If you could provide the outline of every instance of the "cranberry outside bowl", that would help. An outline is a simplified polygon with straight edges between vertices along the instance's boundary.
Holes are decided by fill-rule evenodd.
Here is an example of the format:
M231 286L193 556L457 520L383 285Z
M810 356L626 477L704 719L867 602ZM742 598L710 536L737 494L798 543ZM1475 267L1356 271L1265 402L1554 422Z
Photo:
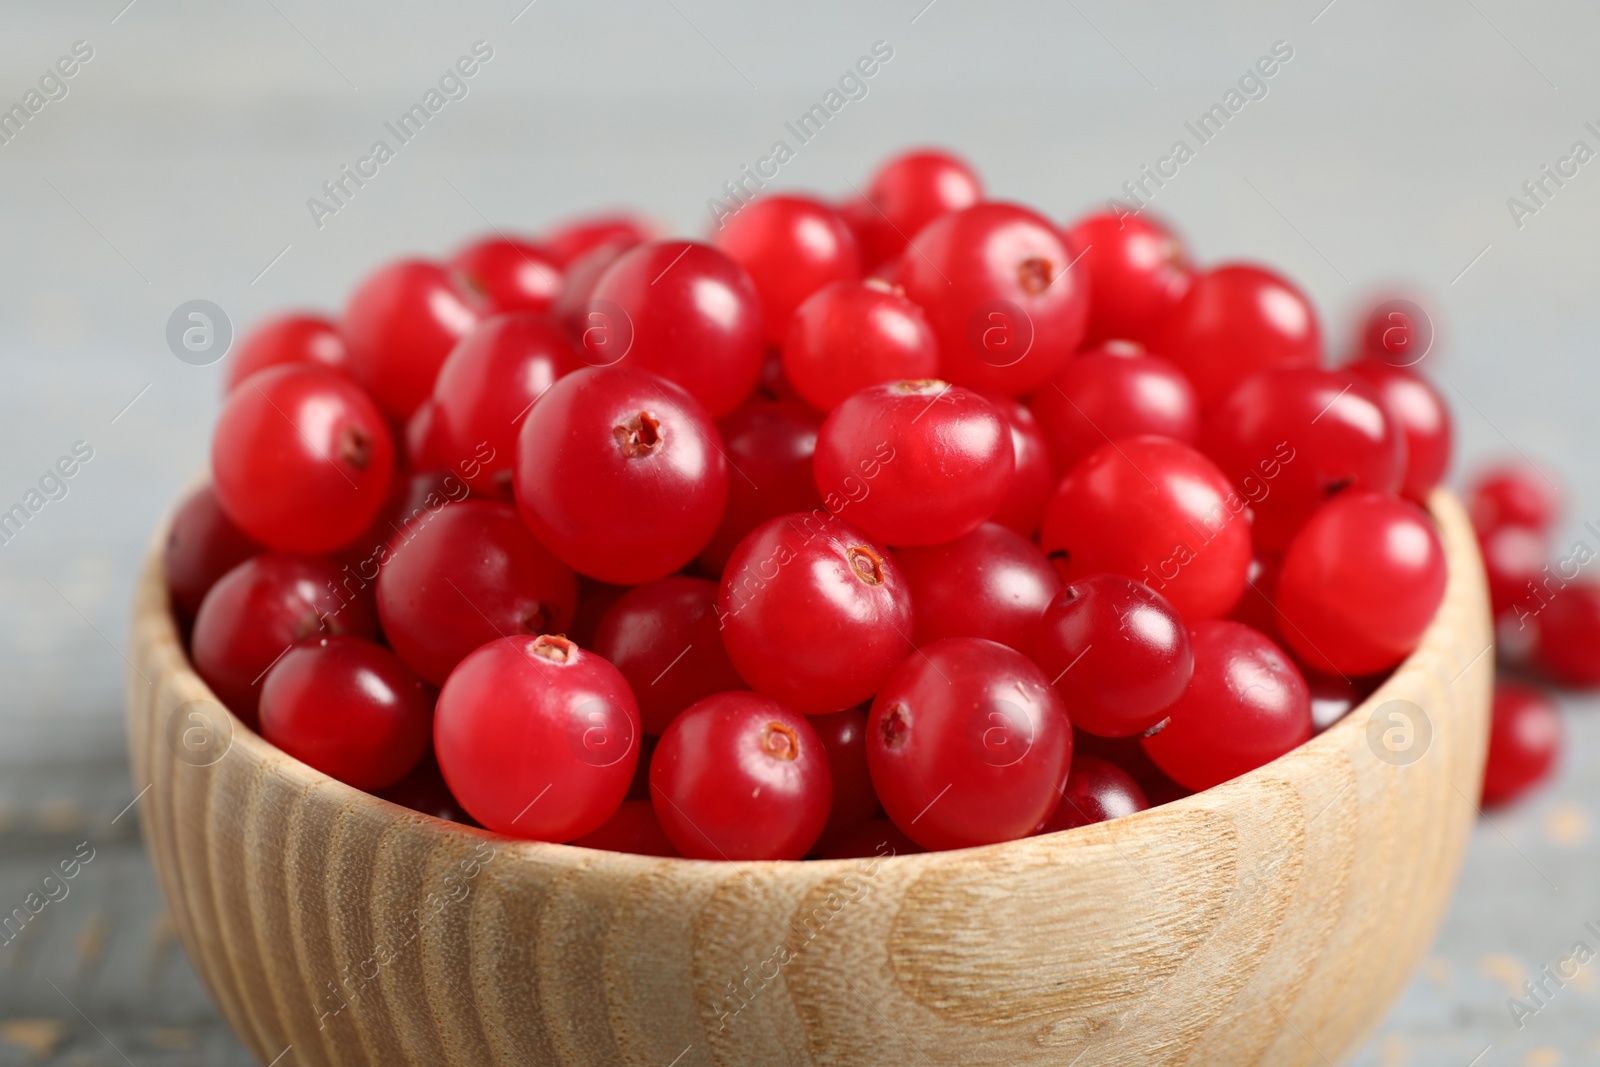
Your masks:
M1219 788L1108 823L981 848L854 861L724 863L652 858L504 839L423 816L344 786L284 754L231 718L190 666L171 615L157 547L148 557L137 591L129 656L128 727L142 829L185 948L235 1031L263 1064L329 1065L558 1064L572 1067L936 1063L975 1065L1324 1063L1347 1057L1380 1020L1431 940L1448 902L1472 826L1484 759L1493 670L1486 588L1471 529L1457 500L1441 490L1431 500L1450 564L1447 593L1419 648L1367 702L1307 745ZM1404 752L1383 747L1385 730L1414 728Z

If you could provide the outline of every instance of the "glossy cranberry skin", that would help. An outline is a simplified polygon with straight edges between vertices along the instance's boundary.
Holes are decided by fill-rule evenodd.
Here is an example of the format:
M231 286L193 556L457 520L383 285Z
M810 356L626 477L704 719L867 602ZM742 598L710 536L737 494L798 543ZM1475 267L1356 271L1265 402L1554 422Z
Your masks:
M1443 597L1447 576L1443 549L1430 517L1414 504L1375 493L1352 491L1339 495L1315 513L1287 547L1278 586L1279 634L1299 659L1313 669L1350 676L1369 674L1395 666L1415 649Z
M828 820L833 789L827 751L804 716L772 699L749 691L709 696L680 713L662 736L651 761L650 786L653 807L666 835L686 858L740 860L802 859L816 841Z
M1012 529L988 522L959 538L943 544L897 548L892 552L910 588L916 623L913 639L918 647L948 637L982 637L1033 656L1043 614L1063 583L1039 546Z
M1187 293L1165 318L1150 340L1150 347L1175 364L1189 377L1203 406L1208 407L1229 394L1241 381L1261 371L1288 366L1316 366L1321 356L1321 335L1316 314L1308 299L1293 284L1271 271L1245 264L1227 264L1196 275Z
M391 541L376 581L377 605L386 636L401 659L427 681L441 685L457 663L475 649L497 637L565 631L573 618L577 599L576 576L533 536L510 505L484 500L468 500L445 507L424 521L413 523Z
M1534 630L1532 657L1534 665L1547 676L1561 684L1581 688L1600 687L1600 585L1585 581L1571 584L1553 594L1530 622Z
M384 266L363 280L347 301L341 326L353 374L391 418L404 420L430 395L437 373L455 344L477 324L479 312L453 284L444 266L421 260L402 260Z
M1193 445L1199 438L1201 420L1198 399L1186 377L1171 363L1128 344L1113 344L1082 352L1060 374L1027 401L1048 443L1058 475L1064 475L1081 459L1110 440L1139 435L1159 435Z
M1148 216L1106 211L1079 219L1067 232L1068 244L1080 258L1090 280L1091 308L1087 340L1091 345L1114 339L1148 341L1167 314L1176 306L1191 285L1192 273L1183 245L1169 229Z
M936 642L906 657L888 678L874 700L869 717L867 750L872 779L884 808L892 822L921 846L934 850L994 843L1030 835L1052 812L1068 774L1074 744L1066 707L1043 673L1028 657L996 643L975 638L953 638Z
M163 555L164 571L168 589L175 610L180 619L193 620L207 591L229 570L262 551L261 546L244 534L223 512L210 485L204 485L192 492L179 507L173 518Z
M1245 589L1252 551L1250 529L1242 513L1244 504L1214 463L1189 446L1163 437L1134 437L1108 443L1084 458L1060 483L1045 515L1040 543L1068 581L1099 572L1121 574L1141 582L1165 597L1189 622L1227 614Z
M570 841L595 831L615 813L627 792L639 753L639 718L634 698L621 674L607 661L561 637L520 635L496 639L471 653L451 674L438 696L434 726L434 746L442 773L465 809L487 829L509 836L542 841Z
M910 588L889 552L855 527L838 519L799 514L775 518L754 529L735 550L722 577L717 606L725 647L737 670L749 685L806 714L818 714L846 709L867 700L909 649L914 620Z
M443 508L468 498L470 490L464 481L452 473L439 470L426 470L412 473L399 473L392 484L388 501L366 531L332 553L329 558L344 567L347 576L353 573L365 583L375 581L379 570L387 559L390 542L412 523L428 519Z
M261 322L243 338L233 358L227 364L225 376L225 392L230 392L248 377L271 366L305 363L320 365L342 373L350 373L347 348L336 324L325 316L309 313L288 313Z
M1400 491L1415 502L1425 505L1432 490L1442 481L1450 463L1453 447L1453 423L1448 406L1436 388L1421 375L1401 367L1394 367L1377 358L1369 357L1346 365L1345 372L1366 382L1378 395L1394 426L1398 427L1404 437L1406 462Z
M572 845L606 851L648 856L674 857L679 855L664 831L650 800L626 800L607 821L594 831L572 841Z
M927 851L917 844L885 818L875 818L851 831L821 850L821 859L882 859L890 856L922 853Z
M881 809L872 783L866 754L867 710L864 706L828 714L811 716L807 719L826 749L832 781L832 800L828 821L821 836L811 850L812 855L826 852L852 832L878 815Z
M1060 800L1054 811L1037 833L1052 833L1121 817L1148 809L1149 801L1135 779L1127 772L1112 762L1079 752L1074 754L1069 775Z
M1250 626L1278 641L1278 619L1276 607L1277 585L1283 559L1279 553L1257 548L1253 554L1247 574L1247 587L1227 617Z
M1015 399L991 394L988 398L1000 411L1010 428L1014 467L1013 478L1007 495L991 517L992 521L1008 527L1030 538L1036 537L1044 513L1058 481L1048 443L1040 426L1029 408Z
M344 585L338 568L329 561L264 552L229 570L207 593L197 614L191 649L196 671L230 710L249 725L255 725L262 679L268 668L294 644L324 636L343 635L368 638L377 636L377 620L369 593Z
M802 399L822 412L830 411L847 397L865 387L885 382L937 377L939 362L938 345L923 311L897 290L881 281L838 281L816 291L795 311L782 344L782 364L785 377Z
M293 648L270 669L262 685L260 708L261 733L267 741L317 770L354 787L371 792L392 786L407 776L428 750L432 729L433 698L426 686L389 651L376 643L352 637L329 637Z
M702 406L683 390L663 378L623 367L585 368L560 379L528 413L519 436L514 477L514 493L525 522L556 555L580 573L614 584L635 584L666 576L682 567L704 548L720 524L727 499L729 473L718 430Z
M775 344L783 342L796 309L818 290L833 283L858 281L864 272L855 237L845 223L828 205L808 196L772 195L758 198L722 222L714 237L715 245L746 271L760 296L768 341Z
M628 214L612 214L584 217L572 220L556 228L544 237L543 246L559 265L566 267L603 245L621 243L632 246L655 237L655 226L647 221Z
M228 395L213 433L211 457L216 497L229 518L251 538L274 549L315 555L338 547L364 531L386 501L395 464L394 445L383 416L355 383L336 372L308 365L290 365L265 370Z
M430 752L417 765L403 780L377 794L383 799L425 815L446 821L475 826L477 825L455 799Z
M989 518L1006 498L1015 472L1009 425L995 406L976 392L933 379L873 385L851 396L830 413L818 434L815 462L816 484L827 506L836 512L848 508L850 521L881 541L894 545L937 544L962 536Z
M543 315L516 313L489 317L460 341L445 362L434 385L433 412L449 467L460 469L461 460L487 455L492 457L475 465L466 480L478 492L509 497L517 434L532 405L557 379L579 366L559 328Z
M1057 593L1040 618L1036 660L1062 696L1077 728L1100 736L1125 737L1141 734L1160 722L1187 687L1194 672L1194 658L1185 624L1169 602L1142 584L1117 574L1094 574L1075 580Z
M1298 668L1270 639L1244 625L1226 620L1207 620L1190 626L1195 666L1191 684L1171 709L1167 726L1142 740L1143 748L1162 771L1184 787L1197 791L1207 789L1264 765L1310 739L1313 734L1309 690Z
M417 470L442 470L449 466L453 443L446 441L444 423L436 417L436 402L430 396L412 414L406 421L403 433L403 450L406 464Z
M1487 757L1482 790L1482 803L1486 808L1513 802L1550 775L1554 768L1562 746L1564 734L1558 708L1543 692L1531 686L1515 682L1499 681L1495 686Z
M813 461L822 416L802 403L772 401L754 397L718 423L730 469L728 501L719 527L698 557L701 564L720 575L738 542L756 526L779 515L822 509L822 500L816 486Z
M1201 448L1215 461L1252 508L1254 542L1265 549L1281 550L1315 510L1337 493L1360 490L1390 493L1399 490L1406 464L1404 435L1390 420L1378 394L1362 380L1309 366L1267 371L1247 379L1207 414Z
M903 252L897 277L909 298L923 307L940 345L940 377L960 385L1018 396L1038 388L1059 374L1083 339L1089 311L1089 285L1081 265L1069 267L1072 258L1059 231L1045 218L1014 204L988 202L937 218L914 237L915 246Z
M722 251L702 243L673 240L649 242L630 249L609 266L596 284L588 309L605 313L618 307L626 318L621 322L588 327L588 339L578 345L579 358L594 365L624 360L631 369L659 374L690 392L715 418L728 413L748 396L759 379L767 342L759 295L746 272ZM625 353L605 346L622 344L613 334L621 329L630 334Z
M564 329L575 351L582 353L583 361L591 365L606 365L622 357L620 348L608 350L607 344L631 345L631 329L612 330L605 309L591 304L594 290L605 271L622 255L640 242L619 239L596 246L571 262L565 271L562 288L549 309L549 317ZM585 336L592 329L596 332Z
M942 215L972 207L984 198L980 177L967 162L949 152L933 149L907 151L885 162L873 175L864 194L867 202L856 209L866 262L874 266L902 253L909 242L929 223Z
M696 578L673 576L634 587L619 598L602 619L593 642L593 650L614 664L628 681L638 701L643 729L648 734L659 737L678 713L691 704L714 693L746 688L724 650L716 611L717 583Z
M534 242L496 235L482 238L458 250L449 263L461 286L479 295L485 314L513 312L547 312L563 286L561 267L550 253Z
M1314 731L1317 735L1334 725L1365 699L1375 689L1376 683L1373 679L1354 680L1338 676L1316 672L1302 672L1309 692Z
M1547 533L1562 511L1561 493L1536 470L1524 464L1503 464L1480 471L1470 482L1466 494L1466 504L1475 529L1481 537L1502 526L1515 525Z
M1525 611L1537 608L1543 591L1540 587L1548 557L1548 540L1544 534L1526 527L1508 525L1499 527L1479 540L1488 582L1492 610L1497 616L1521 606ZM1535 589L1530 592L1529 583L1534 583Z

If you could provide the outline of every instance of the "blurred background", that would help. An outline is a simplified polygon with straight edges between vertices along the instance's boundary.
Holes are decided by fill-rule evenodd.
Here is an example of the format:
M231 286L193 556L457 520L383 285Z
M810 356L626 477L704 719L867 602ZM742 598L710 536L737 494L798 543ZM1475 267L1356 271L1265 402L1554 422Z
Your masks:
M1600 162L1584 166L1531 215L1507 205L1580 139L1600 148L1600 73L1593 61L1600 11L1581 2L1302 0L1221 5L881 0L759 7L714 0L472 0L451 4L77 0L0 8L0 109L16 105L63 56L78 55L78 70L0 151L0 509L18 502L57 459L85 441L94 457L0 553L0 911L27 895L47 866L86 840L95 858L20 941L0 946L0 1064L248 1064L181 957L138 843L121 721L126 622L134 577L157 521L205 462L223 368L178 361L164 339L169 314L192 298L219 304L237 331L288 305L337 310L362 273L399 253L442 255L490 225L532 232L575 212L632 204L684 234L704 234L723 183L766 152L877 41L892 47L892 60L782 171L775 185L844 194L890 152L921 143L945 144L974 162L994 196L1025 201L1062 222L1103 204L1160 157L1277 42L1293 50L1266 88L1157 192L1151 208L1178 226L1200 264L1244 257L1276 264L1316 300L1333 357L1344 355L1366 303L1400 285L1434 308L1441 338L1424 365L1457 413L1459 475L1485 456L1525 456L1570 491L1566 534L1600 515L1593 247L1600 224ZM1600 1062L1600 987L1590 966L1518 1030L1505 1001L1599 923L1600 707L1564 699L1570 744L1554 785L1479 826L1453 909L1419 975L1356 1062L1365 1065L1558 1064ZM463 98L450 103L336 214L315 219L306 202L376 139L478 41L493 49Z

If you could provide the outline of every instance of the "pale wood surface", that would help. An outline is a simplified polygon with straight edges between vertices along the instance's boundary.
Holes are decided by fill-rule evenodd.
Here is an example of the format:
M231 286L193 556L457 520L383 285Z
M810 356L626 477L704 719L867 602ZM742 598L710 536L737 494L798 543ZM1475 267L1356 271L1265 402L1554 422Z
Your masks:
M300 1064L867 1064L935 1059L966 1064L1312 1063L1344 1058L1381 1017L1427 946L1448 901L1475 812L1492 668L1485 594L1470 531L1456 501L1441 492L1434 503L1452 563L1446 599L1421 648L1367 704L1324 735L1268 766L1209 792L1106 825L979 849L858 862L735 864L651 859L494 838L408 813L325 778L236 726L226 756L205 768L180 760L164 725L175 707L211 694L188 667L169 620L154 556L140 585L130 651L129 723L135 782L154 783L138 812L183 944L241 1038L266 1064L289 1048ZM1432 721L1431 748L1409 767L1379 761L1367 744L1368 709L1393 698L1414 701ZM744 1008L725 1018L729 984L751 978ZM783 967L773 957L782 945L795 954Z

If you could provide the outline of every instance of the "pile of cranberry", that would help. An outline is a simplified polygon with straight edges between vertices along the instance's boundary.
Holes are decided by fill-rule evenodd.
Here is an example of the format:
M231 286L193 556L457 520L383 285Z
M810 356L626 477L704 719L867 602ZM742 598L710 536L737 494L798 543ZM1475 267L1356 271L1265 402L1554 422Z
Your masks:
M1315 309L1278 273L1242 263L1196 269L1173 234L1146 215L1096 213L1065 227L1021 205L988 199L970 166L944 151L915 151L886 162L861 199L840 205L793 194L754 198L705 242L660 238L634 217L588 218L531 241L492 234L444 262L395 261L360 282L339 319L289 314L256 328L233 358L212 449L212 482L182 505L167 553L168 582L199 673L236 715L284 751L350 785L509 836L652 854L744 860L946 849L1015 839L1111 818L1227 781L1290 751L1343 714L1414 649L1443 597L1447 565L1425 501L1449 463L1452 424L1438 393L1400 359L1413 324L1365 332L1354 361L1329 370Z

